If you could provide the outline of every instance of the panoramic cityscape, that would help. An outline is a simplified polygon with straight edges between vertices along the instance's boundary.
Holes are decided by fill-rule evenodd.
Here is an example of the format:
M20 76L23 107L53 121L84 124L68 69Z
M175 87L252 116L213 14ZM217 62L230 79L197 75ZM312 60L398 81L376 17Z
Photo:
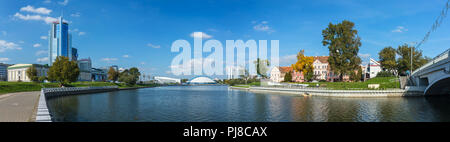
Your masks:
M177 1L176 5L168 1L114 1L41 0L37 1L0 1L0 122L446 122L450 121L450 34L450 22L447 17L450 1L444 0L411 2L407 1L383 2L361 1L288 1L281 3L273 1L211 1L197 2Z

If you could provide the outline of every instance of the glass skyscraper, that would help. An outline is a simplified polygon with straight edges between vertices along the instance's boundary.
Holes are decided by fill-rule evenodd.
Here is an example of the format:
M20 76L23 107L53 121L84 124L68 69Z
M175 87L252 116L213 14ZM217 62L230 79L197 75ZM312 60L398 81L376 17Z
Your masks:
M66 22L64 22L63 17L59 17L58 21L53 22L51 25L52 26L50 31L49 32L49 65L51 66L55 60L58 56L64 56L69 58L69 60L72 60L72 37L70 33L69 35L69 24Z

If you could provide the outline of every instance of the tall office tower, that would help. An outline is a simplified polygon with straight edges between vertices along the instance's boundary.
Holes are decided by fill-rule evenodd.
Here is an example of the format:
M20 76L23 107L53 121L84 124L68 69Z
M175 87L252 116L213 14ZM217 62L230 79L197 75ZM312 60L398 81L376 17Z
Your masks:
M63 17L59 17L58 21L53 22L51 25L52 26L50 31L49 32L49 65L51 66L55 60L58 56L64 56L69 58L69 60L72 60L72 45L71 36L69 33L69 24L66 22L64 22Z

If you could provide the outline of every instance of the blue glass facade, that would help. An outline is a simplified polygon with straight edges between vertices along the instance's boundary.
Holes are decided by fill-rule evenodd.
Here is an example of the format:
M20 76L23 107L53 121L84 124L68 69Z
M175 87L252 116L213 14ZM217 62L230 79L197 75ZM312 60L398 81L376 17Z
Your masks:
M71 61L72 59L72 52L71 41L71 37L69 33L69 26L67 22L66 24L61 16L58 21L53 23L52 24L52 28L50 32L49 33L49 65L51 66L55 60L58 56L63 56L68 57Z

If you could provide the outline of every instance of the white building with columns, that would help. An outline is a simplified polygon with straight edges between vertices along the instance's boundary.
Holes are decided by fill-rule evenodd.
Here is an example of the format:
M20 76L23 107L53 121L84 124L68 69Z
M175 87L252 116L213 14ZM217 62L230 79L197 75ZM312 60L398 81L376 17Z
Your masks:
M26 74L26 70L33 66L36 68L37 72L37 77L46 76L47 76L48 68L47 66L36 64L15 64L17 65L9 66L8 69L8 81L13 82L23 81L24 82L31 82L31 80Z

